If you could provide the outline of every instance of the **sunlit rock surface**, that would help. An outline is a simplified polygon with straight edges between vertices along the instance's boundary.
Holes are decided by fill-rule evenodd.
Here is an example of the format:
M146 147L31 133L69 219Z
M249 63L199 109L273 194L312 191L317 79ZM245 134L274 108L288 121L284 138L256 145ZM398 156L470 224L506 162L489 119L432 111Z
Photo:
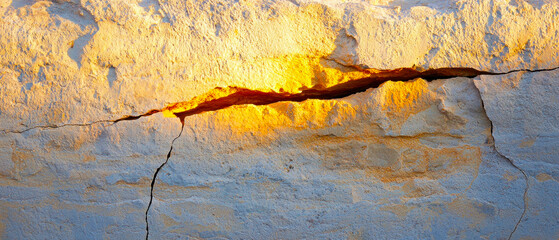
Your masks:
M493 150L490 132L490 124L483 110L478 92L471 79L457 78L428 84L421 79L406 83L387 83L379 88L338 100L326 101L306 101L302 103L279 103L266 106L240 106L186 118L184 133L175 144L174 154L164 169L155 188L154 205L149 217L154 238L176 238L186 233L196 237L265 238L329 238L342 239L355 237L368 239L385 238L444 238L452 236L499 238L510 233L522 211L523 179L519 172Z
M148 231L151 239L459 239L555 239L559 237L559 208L555 203L559 186L559 69L559 12L559 1L421 1L378 0L364 1L154 1L97 0L67 1L0 0L0 239L144 239ZM413 79L403 82L386 82L380 86L342 98L273 103L266 105L239 105L186 117L183 122L167 112L117 122L127 116L135 116L173 104L223 94L215 88L235 87L294 95L306 89L323 89L365 77L376 72L401 68L427 69L442 68L471 68L488 73L473 78Z

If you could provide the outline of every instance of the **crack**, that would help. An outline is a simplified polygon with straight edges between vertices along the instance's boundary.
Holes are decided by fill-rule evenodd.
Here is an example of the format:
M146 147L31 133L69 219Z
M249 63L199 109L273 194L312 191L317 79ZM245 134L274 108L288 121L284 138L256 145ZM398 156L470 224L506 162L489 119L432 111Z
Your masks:
M184 128L184 121L185 120L181 119L181 129L179 135L172 140L171 144L170 149L166 157L166 159L156 170L153 176L150 187L150 199L145 213L146 233L146 240L150 239L149 238L149 224L148 217L149 211L151 208L152 203L153 199L153 193L154 187L158 174L163 167L167 164L171 156L173 149L174 142L182 135Z
M127 121L136 120L140 118L152 115L161 111L156 109L155 110L151 110L143 114L137 115L127 115L122 117L115 120L99 120L87 123L72 123L57 125L43 125L35 126L21 130L1 130L2 133L15 133L20 134L35 129L54 129L73 126L83 127L85 126L89 126L102 123L111 123L111 125L117 123L121 121Z
M136 120L143 117L150 116L156 113L168 111L183 121L185 117L211 111L215 111L236 105L252 104L255 105L266 105L282 101L286 101L299 102L310 99L315 99L324 100L341 98L365 91L371 88L376 88L385 82L390 81L406 81L421 78L429 81L459 77L473 78L482 75L504 75L517 72L540 72L557 70L559 67L533 70L529 69L520 69L503 72L495 72L481 71L471 68L465 68L455 67L420 70L413 68L402 68L391 70L387 70L365 69L359 66L343 64L334 59L324 58L328 61L333 61L341 66L351 68L369 74L369 77L362 78L349 81L326 88L320 86L316 86L312 88L304 88L298 93L276 92L268 92L237 87L232 87L222 88L218 87L209 92L207 95L223 92L229 93L217 98L202 98L201 101L196 97L189 101L176 103L161 109L154 109L140 115L127 115L115 120L99 120L87 123L72 123L57 125L42 125L30 127L23 130L0 130L0 133L23 133L35 129L53 129L71 126L83 127L101 123L109 123L113 124L123 121ZM184 105L189 105L189 108L184 109Z
M512 73L521 72L528 72L532 73L537 72L545 72L550 71L559 70L559 66L557 67L551 68L537 69L531 70L533 69L520 69L512 70L505 72L496 73L488 74L489 75L504 75Z
M406 81L421 78L429 81L459 77L473 78L482 75L504 75L517 72L536 72L551 71L559 69L559 67L547 69L539 69L535 70L525 69L512 70L507 72L493 72L481 71L471 68L441 68L425 70L418 70L411 68L403 68L392 70L363 69L358 66L345 66L348 67L353 67L359 71L369 74L369 77L352 80L329 87L316 86L312 88L304 88L298 93L276 92L268 92L237 87L216 88L204 95L196 97L189 101L176 103L163 108L161 111L166 112L170 112L183 121L185 117L211 111L215 111L236 105L252 104L255 105L266 105L282 101L299 102L310 99L316 99L323 100L343 98L372 88L376 88L388 81Z
M489 117L485 108L485 104L481 96L481 92L476 85L476 89L479 91L482 108L490 124L490 137L491 137L490 141L492 142L492 146L496 153L505 159L516 169L521 172L525 180L526 186L524 190L523 197L523 210L521 215L517 221L513 229L509 235L508 240L512 239L513 234L515 233L517 229L525 215L527 210L527 196L530 185L529 184L529 180L528 176L525 171L516 165L513 160L508 157L500 152L497 147L495 139L493 136L494 134L494 125L492 121ZM526 71L529 72L542 72L539 70L534 70L532 71ZM557 69L559 68L554 68Z
M515 69L503 72L498 72L480 71L473 68L453 67L439 68L429 69L424 72L431 71L437 71L441 69L468 69L476 71L480 73L479 75L504 75L517 72L541 72L557 70L559 69L559 66L555 67L538 69L530 69L526 68L520 69ZM323 57L324 60L333 62L341 66L359 71L368 72L378 72L395 71L393 70L378 70L371 68L367 68L366 66L362 65L347 64L335 58ZM410 69L418 71L422 71L422 67L414 65L413 67L409 68L399 68L402 69Z
M472 78L484 74L490 74L492 73L480 71L470 68L443 68L420 71L409 68L400 68L402 69L376 71L372 70L360 70L369 74L369 77L362 78L349 81L326 88L320 86L302 89L299 93L277 92L268 92L237 87L217 88L211 91L205 96L200 96L200 99L194 98L191 101L176 103L167 107L162 110L171 112L178 118L183 119L188 116L199 114L205 112L220 110L231 106L248 104L259 105L266 105L282 101L299 102L310 99L317 99L324 100L341 98L365 91L371 88L376 88L388 81L406 81L418 78L422 78L428 81L458 77L467 77Z

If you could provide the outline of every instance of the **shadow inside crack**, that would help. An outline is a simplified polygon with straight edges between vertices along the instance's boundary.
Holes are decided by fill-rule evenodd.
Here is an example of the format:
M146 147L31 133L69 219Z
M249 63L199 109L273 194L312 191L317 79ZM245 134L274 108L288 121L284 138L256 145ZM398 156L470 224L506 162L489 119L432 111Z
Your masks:
M368 73L368 77L352 80L329 87L318 86L311 88L303 89L298 93L276 92L268 92L236 87L216 88L209 92L204 96L194 98L190 101L173 104L163 109L164 113L171 113L183 121L185 117L205 112L223 109L231 106L248 104L259 105L266 105L282 101L300 102L309 99L317 99L324 100L341 98L365 91L371 88L377 88L383 83L389 81L406 81L421 78L430 81L437 79L444 79L456 77L466 77L471 78L483 74L492 74L492 73L476 70L472 68L445 68L433 69L422 71L410 68L402 68L394 70L384 70L380 71L364 70L359 70Z
M482 75L503 75L516 72L535 72L552 71L559 68L539 69L534 70L524 69L512 70L507 72L497 73L482 71L471 68L441 68L425 70L424 71L411 68L403 68L392 70L361 69L357 66L347 66L368 73L368 77L352 80L329 87L325 87L318 85L312 88L303 89L298 93L263 91L231 86L224 88L218 87L202 95L195 97L188 101L171 104L161 109L153 109L142 114L138 115L126 115L117 119L109 120L100 120L88 123L71 123L59 125L48 125L36 126L21 130L1 130L5 133L22 133L33 129L42 128L57 128L67 126L87 126L98 123L108 122L113 124L122 121L127 121L134 120L161 112L166 116L171 117L178 117L183 123L185 117L211 111L215 111L237 105L253 104L254 105L266 105L283 101L301 102L310 99L328 100L346 97L358 93L363 92L371 88L376 88L388 81L407 81L420 78L430 81L440 79L445 79L459 77L473 78Z

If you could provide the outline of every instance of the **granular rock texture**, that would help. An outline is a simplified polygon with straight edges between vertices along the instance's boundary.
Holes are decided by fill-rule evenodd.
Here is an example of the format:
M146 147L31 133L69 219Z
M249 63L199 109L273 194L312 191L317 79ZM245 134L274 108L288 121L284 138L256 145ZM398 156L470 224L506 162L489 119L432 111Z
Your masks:
M480 239L557 239L559 235L559 166L559 0L463 0L459 1L349 0L241 1L109 0L0 0L0 239Z

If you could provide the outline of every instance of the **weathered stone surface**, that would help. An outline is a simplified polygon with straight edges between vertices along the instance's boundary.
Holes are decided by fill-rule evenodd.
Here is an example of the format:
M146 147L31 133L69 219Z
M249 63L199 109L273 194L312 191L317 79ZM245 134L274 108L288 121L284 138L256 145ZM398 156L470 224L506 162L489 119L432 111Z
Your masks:
M40 239L49 238L56 239L111 238L136 239L145 237L145 212L149 198L151 178L153 172L164 160L175 132L180 131L180 123L175 119L154 116L149 118L115 124L99 124L88 126L70 126L53 129L35 129L22 133L13 133L0 135L0 155L1 159L0 186L0 208L2 239Z
M559 69L551 72L519 73L500 76L483 76L475 82L481 92L487 113L494 126L493 134L496 146L500 153L507 157L526 173L529 179L529 186L526 198L527 210L524 219L519 226L518 237L546 239L555 238L559 235L559 208L549 203L550 199L559 199L559 184L557 180L559 176L559 120Z
M480 239L555 239L559 231L559 208L553 203L557 197L559 170L555 167L559 154L559 70L550 70L559 66L559 1L422 1L377 0L327 1L178 1L72 0L50 1L0 0L0 239L133 239L146 237L146 218L151 239L199 238L254 239ZM379 87L342 98L273 103L266 105L239 105L185 117L181 133L181 120L154 111L142 117L138 115L195 98L199 103L222 95L215 87L234 87L283 94L299 93L306 89L323 89L398 68L449 68L449 72L470 68L499 74L490 76L418 79L385 82ZM545 70L538 72L525 72L520 69ZM527 174L529 189L524 196Z
M534 69L555 67L559 57L559 26L554 22L559 16L559 3L552 2L463 1L354 1L346 3L335 1L320 3L309 1L164 1L108 1L104 0L72 1L47 1L3 0L0 23L2 93L0 129L20 130L30 126L69 123L80 123L117 118L127 114L140 114L152 109L158 109L170 103L185 101L216 87L236 86L257 89L295 92L301 88L340 81L338 71L345 70L334 62L378 69L389 69L418 66L424 68L453 67L472 67L479 70L502 71L526 68Z
M239 106L186 118L184 133L175 143L174 155L163 169L155 188L154 204L149 216L152 234L156 238L175 238L185 233L194 237L269 238L344 238L359 237L367 239L382 238L442 238L461 236L469 238L505 238L512 231L521 212L524 179L520 173L494 151L491 143L490 124L484 113L478 91L469 78L457 78L428 84L421 79L406 83L386 83L382 87L339 100L325 101L306 101L302 103L278 103L267 106Z

